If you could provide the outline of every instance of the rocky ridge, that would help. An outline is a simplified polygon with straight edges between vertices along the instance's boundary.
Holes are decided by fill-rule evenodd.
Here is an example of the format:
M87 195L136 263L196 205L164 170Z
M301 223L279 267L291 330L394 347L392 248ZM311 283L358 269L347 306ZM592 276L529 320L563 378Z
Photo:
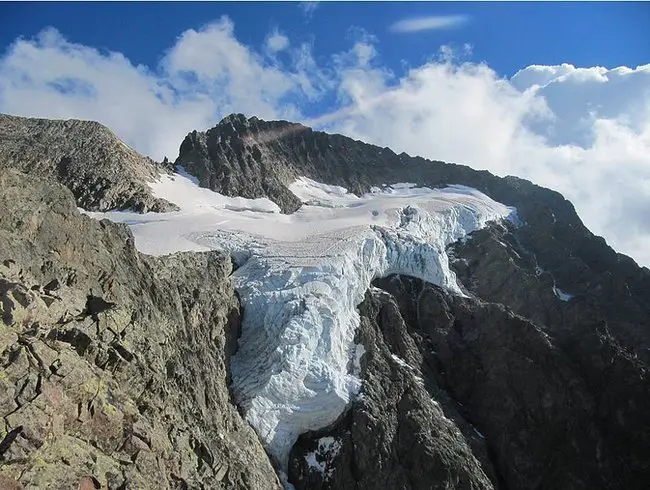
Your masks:
M90 211L101 211L129 209L140 212L164 212L178 209L175 205L152 195L146 183L157 177L163 168L151 159L142 156L129 147L106 127L94 121L37 119L0 114L0 168L14 168L23 172L50 178L68 187L73 193L79 206Z
M650 319L650 269L638 266L631 258L612 250L602 238L594 235L582 224L572 204L557 192L537 186L528 181L515 177L498 178L486 171L477 171L465 166L427 160L356 141L341 135L322 133L300 125L283 121L266 121L237 114L229 116L213 128L203 133L195 131L187 135L181 146L176 163L198 178L201 185L225 194L249 197L267 197L274 201L286 212L292 212L300 203L286 186L300 175L319 182L342 186L358 194L369 191L371 187L400 182L411 182L432 187L460 184L475 188L497 201L516 208L524 225L517 230L515 239L541 270L550 274L558 288L582 295L600 315L617 324L618 333L646 362L650 362L650 331L638 325ZM510 260L503 254L499 259Z
M221 253L181 253L153 259L137 253L128 227L79 215L71 192L60 185L12 170L0 170L0 301L3 320L0 333L0 488L52 489L69 488L139 489L148 488L279 488L279 481L253 430L241 418L230 398L228 358L235 348L241 306L228 278L232 267L230 259Z

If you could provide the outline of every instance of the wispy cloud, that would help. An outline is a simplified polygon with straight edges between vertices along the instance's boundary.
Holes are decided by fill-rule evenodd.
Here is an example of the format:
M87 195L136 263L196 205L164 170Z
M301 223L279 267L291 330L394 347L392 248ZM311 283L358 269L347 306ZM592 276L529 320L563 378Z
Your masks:
M447 15L445 16L434 16L418 17L400 20L392 24L389 29L390 31L400 33L410 33L428 30L435 30L459 27L469 21L469 17L465 15Z
M318 7L319 5L319 1L303 1L298 3L299 8L303 11L304 15L309 19L312 17L315 11Z

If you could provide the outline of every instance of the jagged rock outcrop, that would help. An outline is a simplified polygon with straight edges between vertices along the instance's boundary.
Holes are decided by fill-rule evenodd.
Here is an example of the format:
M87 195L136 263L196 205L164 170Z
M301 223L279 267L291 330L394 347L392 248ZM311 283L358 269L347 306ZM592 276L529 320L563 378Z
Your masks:
M625 354L606 346L610 372L601 378L600 391L571 350L564 349L552 332L518 315L504 305L453 296L439 288L416 279L395 276L377 281L360 306L362 321L358 336L366 351L362 359L363 394L340 423L316 434L304 434L292 450L291 479L297 488L391 488L430 489L436 488L643 489L650 480L648 461L647 415L643 413L644 401L650 399L650 385L641 366L630 366ZM612 390L629 397L613 403ZM595 351L592 341L578 355ZM611 414L611 403L617 404L619 415ZM629 444L626 450L620 444L625 439Z
M463 420L450 396L437 386L430 369L424 363L417 339L410 336L398 309L391 297L377 288L369 290L360 308L362 318L356 340L364 346L361 359L363 387L361 395L341 421L331 430L303 435L293 449L290 470L290 479L297 489L335 489L339 488L380 489L493 489L488 475L495 476L482 438L472 426Z
M78 206L91 211L104 211L116 209L130 209L140 212L164 212L178 209L175 205L152 195L146 183L155 179L163 168L150 159L140 155L129 147L106 127L94 121L37 119L0 114L0 168L10 168L58 181L70 189L76 198Z
M221 253L181 253L154 259L137 253L129 228L106 221L97 221L79 214L71 193L59 185L12 170L0 170L0 458L0 487L35 489L88 488L127 489L162 488L279 488L278 479L254 431L242 420L228 393L228 360L235 346L241 307L228 278L232 266L229 258Z
M557 348L565 355L583 381L593 409L588 415L601 432L598 446L599 470L607 484L606 488L644 488L650 480L650 413L644 408L650 399L649 357L650 315L647 308L650 295L633 292L620 276L620 270L607 270L600 274L587 268L584 275L569 276L560 268L549 271L539 265L536 255L521 244L529 229L494 225L476 233L470 241L454 246L456 260L453 265L459 278L472 294L485 300L501 304L535 323L547 333Z

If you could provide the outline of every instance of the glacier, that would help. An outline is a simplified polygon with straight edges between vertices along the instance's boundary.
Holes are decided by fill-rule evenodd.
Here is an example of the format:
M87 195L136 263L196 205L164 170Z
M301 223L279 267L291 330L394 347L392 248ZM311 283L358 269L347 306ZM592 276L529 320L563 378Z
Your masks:
M238 352L231 358L232 388L236 400L281 471L286 471L289 452L301 433L322 428L335 422L360 392L360 359L365 349L353 341L360 319L357 307L374 279L395 273L413 276L463 295L449 264L446 246L498 219L516 220L516 209L495 201L473 188L455 185L438 190L409 183L397 183L374 189L360 197L341 187L322 184L302 177L289 186L304 205L294 213L286 216L268 199L231 198L199 187L194 179L181 170L176 175L164 175L151 185L154 194L180 205L180 211L162 214L118 212L85 214L126 223L131 227L140 252L157 255L186 250L224 250L231 254L238 266L231 278L245 308Z

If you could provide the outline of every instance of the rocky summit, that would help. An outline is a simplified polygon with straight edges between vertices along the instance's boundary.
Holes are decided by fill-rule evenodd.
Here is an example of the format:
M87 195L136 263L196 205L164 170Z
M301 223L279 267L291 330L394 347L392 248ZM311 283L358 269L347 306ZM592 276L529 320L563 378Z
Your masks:
M68 120L64 121L27 118L0 114L0 168L12 168L35 175L46 176L68 187L73 193L78 205L84 209L102 211L116 209L132 209L142 212L152 211L161 212L177 209L174 204L153 197L146 183L160 172L159 164L150 159L142 156L129 147L105 126L92 121Z
M461 165L425 160L284 121L267 121L233 114L209 130L189 132L172 167L140 156L99 123L0 117L0 488L207 489L438 489L635 490L650 488L650 271L612 249L583 225L570 202L555 192L515 177L502 178ZM261 241L264 227L298 229L315 212L321 234L339 211L346 224L368 209L369 224L364 230L380 250L387 235L424 261L433 251L446 281L424 273L400 274L400 249L386 251L393 264L367 280L347 324L354 326L347 345L336 325L336 299L328 304L325 282L363 274L363 262L335 262L336 242L354 243L359 231L311 239L324 251L312 255L284 237ZM345 376L356 383L340 413L322 414L311 404L309 414L265 404L266 397L241 398L255 381L296 372L289 356L311 342L317 355L326 346L339 352ZM191 180L195 194L221 196L199 204L206 230L182 232L183 252L146 255L141 252L164 220L193 220L184 203L159 189ZM451 200L467 212L467 196L517 211L516 216L470 227L453 207L421 213L415 204L429 198L416 189L441 189L457 185ZM293 417L311 417L283 460L274 450L274 440L295 441L270 423L281 409L285 427ZM307 394L338 386L324 367L298 379ZM433 224L459 240L433 245L417 242ZM235 236L230 224L243 216L252 219L259 234ZM292 328L269 339L269 324L286 324ZM290 384L266 384L276 401ZM259 312L259 299L269 291L274 301ZM388 230L379 201L396 225ZM299 328L318 325L320 338ZM256 360L243 357L253 344ZM282 310L271 307L289 298ZM400 202L395 215L389 203Z

